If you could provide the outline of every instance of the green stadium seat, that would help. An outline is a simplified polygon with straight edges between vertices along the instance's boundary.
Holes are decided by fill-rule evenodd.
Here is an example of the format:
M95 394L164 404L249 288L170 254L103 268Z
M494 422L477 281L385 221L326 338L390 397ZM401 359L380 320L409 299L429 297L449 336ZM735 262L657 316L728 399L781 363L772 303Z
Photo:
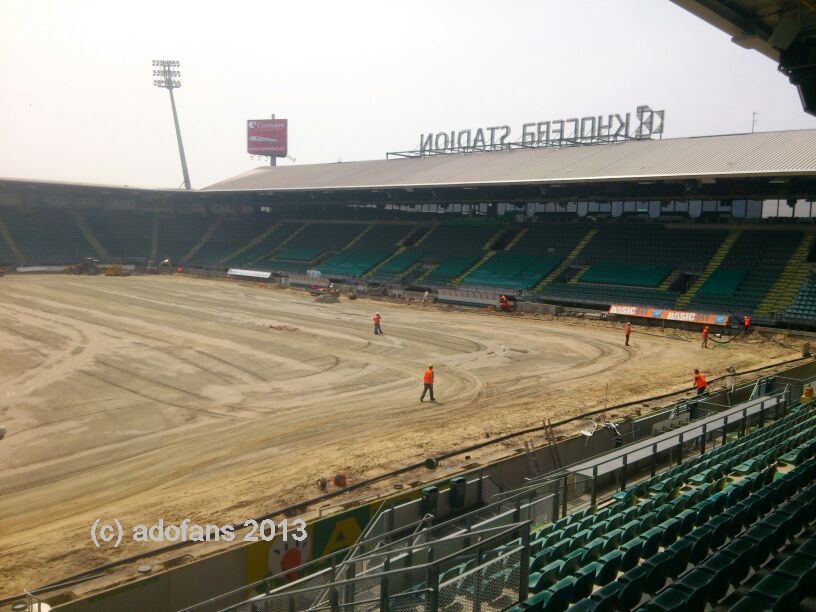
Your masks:
M753 542L747 539L739 538L727 544L720 550L720 554L731 557L730 567L731 569L730 573L732 582L735 586L739 584L748 576L755 557Z
M580 568L576 573L571 600L574 602L589 597L592 592L595 583L597 572L601 568L601 564L597 562L592 562Z
M773 574L795 581L801 593L811 595L816 593L816 561L803 556L798 556L795 553L787 558L774 570Z
M695 568L682 576L678 581L673 584L673 587L694 597L690 597L690 601L699 602L696 606L689 606L691 610L703 610L706 601L717 601L723 597L728 586L727 582L724 585L721 597L712 597L711 592L712 588L719 588L723 585L715 580L711 574L700 568Z
M590 599L595 605L596 612L612 612L617 609L618 596L621 589L621 584L616 581L609 583L597 590L591 595Z
M648 559L657 553L662 541L663 535L663 529L659 527L655 527L645 531L640 537L643 539L643 544L640 556L645 559Z
M607 553L618 548L622 540L623 531L619 529L613 529L605 533L606 541L603 552Z
M648 570L642 564L631 569L617 579L620 584L620 588L618 595L617 605L619 610L629 610L635 608L639 604L643 594Z
M770 605L772 610L788 611L794 608L798 603L801 597L797 582L780 575L773 573L759 581L759 583L749 592L749 596L753 596L762 599Z
M625 572L636 566L639 561L641 551L643 547L643 539L636 537L621 544L620 549L623 553L620 570Z
M662 551L657 553L649 559L643 564L647 571L644 589L647 593L654 594L664 587L672 567L673 558L671 552L667 551Z
M596 574L596 584L602 586L614 580L621 565L624 555L621 550L613 550L601 556L598 562L599 564Z
M669 570L669 575L673 577L679 576L686 568L690 560L692 548L692 542L682 539L665 548L672 553L673 564Z
M663 531L661 543L663 547L667 547L676 541L679 536L682 522L679 518L669 518L660 524L660 527Z
M551 586L556 583L561 572L564 562L557 560L548 564L539 571L531 573L528 580L528 585L530 592L537 593Z
M561 579L554 585L548 589L552 596L544 608L547 611L555 611L566 610L571 602L576 578L569 576Z

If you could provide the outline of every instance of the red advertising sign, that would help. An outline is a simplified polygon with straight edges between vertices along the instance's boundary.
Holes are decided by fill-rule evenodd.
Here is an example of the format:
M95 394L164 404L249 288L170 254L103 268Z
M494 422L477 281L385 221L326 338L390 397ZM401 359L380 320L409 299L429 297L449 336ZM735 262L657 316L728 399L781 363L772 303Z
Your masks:
M609 309L609 313L623 316L634 317L639 317L659 319L703 324L724 326L728 324L729 316L721 314L702 313L687 311L680 311L658 308L623 305L611 305Z
M260 119L260 120L247 120L247 152L254 155L265 155L284 158L287 154L287 137L288 123L286 119Z

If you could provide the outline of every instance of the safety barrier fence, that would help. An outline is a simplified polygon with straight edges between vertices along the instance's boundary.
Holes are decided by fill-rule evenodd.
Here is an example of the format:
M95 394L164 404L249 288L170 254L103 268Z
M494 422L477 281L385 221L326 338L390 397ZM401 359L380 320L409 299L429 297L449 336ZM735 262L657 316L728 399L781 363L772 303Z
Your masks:
M222 608L222 612L293 612L297 610L350 611L380 610L385 611L420 610L433 612L459 601L463 609L480 610L502 609L526 596L528 578L530 521L523 521L500 527L452 535L429 544L413 546L396 556L389 553L371 555L360 560L371 564L362 573L339 580L329 570L292 584L279 592L273 592L236 605Z
M536 525L551 521L557 511L557 497L550 493L550 483L539 484L493 500L477 509L437 523L428 515L415 522L398 529L388 529L394 513L400 509L392 505L382 508L372 519L363 535L354 545L284 572L197 604L181 611L188 612L199 609L218 609L241 595L253 591L263 593L260 598L274 594L281 596L290 591L308 590L312 598L311 604L329 598L329 586L339 581L362 577L378 572L399 568L406 569L418 563L441 558L463 544L483 538L487 534L521 523ZM282 586L277 586L282 580L291 581ZM420 499L404 503L421 503Z

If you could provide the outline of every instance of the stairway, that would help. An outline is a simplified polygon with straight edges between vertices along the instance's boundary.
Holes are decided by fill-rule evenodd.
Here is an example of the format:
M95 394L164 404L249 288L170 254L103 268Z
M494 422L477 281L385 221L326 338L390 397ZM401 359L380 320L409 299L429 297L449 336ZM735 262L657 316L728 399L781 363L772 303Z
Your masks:
M438 224L430 227L430 229L422 236L420 238L414 245L414 246L418 246L422 244L439 226Z
M546 277L532 290L538 291L548 284L554 281L569 267L597 233L597 229L593 228L585 235L561 263Z
M344 247L341 251L345 251L353 246L364 236L370 231L374 228L375 224L372 223L364 228L362 232L361 232Z
M277 222L269 226L266 230L246 244L235 251L223 259L220 263L223 264L235 258L242 253L255 246L267 238L272 233L282 226L281 222Z
M400 246L395 252L372 268L367 272L361 276L362 280L368 278L375 273L378 269L398 255L402 253L407 250L405 246Z
M0 218L0 236L6 243L9 248L14 254L17 259L19 265L24 265L27 258L13 239L2 218Z
M518 233L506 246L504 250L507 251L511 250L521 239L528 232L528 228L522 228Z
M151 242L150 259L156 261L158 253L159 231L159 219L158 212L154 212L154 216L152 228L151 238Z
M574 284L578 283L580 279L587 270L589 270L590 266L580 266L579 271L567 282L570 284Z
M458 276L451 281L451 284L455 285L459 285L467 276L482 265L488 260L495 255L497 251L489 250L476 262L472 265L463 273Z
M97 239L85 220L78 211L74 210L71 213L74 220L86 240L96 252L98 257L102 260L108 262L112 261L109 254L105 248Z
M782 313L793 301L798 291L806 281L812 269L814 264L806 260L814 241L815 235L809 232L802 239L794 252L785 268L771 287L766 295L756 308L754 314L758 316L768 316L771 312Z
M223 222L223 217L219 217L208 229L196 245L182 258L182 262L186 263L207 243Z
M483 250L491 250L496 242L508 231L510 231L509 228L505 228L503 227L498 230L482 247Z
M702 274L696 280L686 292L677 299L677 308L685 308L696 294L699 289L711 275L720 265L742 232L741 228L730 232L723 241L708 263Z
M439 267L439 264L435 264L427 267L427 268L418 278L417 276L416 282L418 283L422 281L428 276L438 267Z
M673 269L669 274L660 284L657 289L660 291L667 291L680 275L682 270L677 269Z
M411 226L407 233L397 242L397 247L404 247L406 242L416 233L420 230L420 226Z
M287 244L304 230L308 227L309 223L305 223L297 229L285 239L274 248L260 257L255 259L252 263L262 260L267 258L273 254L281 251Z

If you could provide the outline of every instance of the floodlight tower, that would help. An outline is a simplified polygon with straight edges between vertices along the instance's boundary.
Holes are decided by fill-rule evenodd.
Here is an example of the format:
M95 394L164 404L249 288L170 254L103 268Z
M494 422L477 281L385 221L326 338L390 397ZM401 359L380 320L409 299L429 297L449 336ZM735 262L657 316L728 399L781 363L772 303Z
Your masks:
M167 89L169 93L173 115L183 174L185 188L190 190L191 186L186 161L175 103L174 99L173 90L181 86L180 75L180 62L173 60L154 60L152 64L154 68L153 73L154 77L154 85L158 87Z

